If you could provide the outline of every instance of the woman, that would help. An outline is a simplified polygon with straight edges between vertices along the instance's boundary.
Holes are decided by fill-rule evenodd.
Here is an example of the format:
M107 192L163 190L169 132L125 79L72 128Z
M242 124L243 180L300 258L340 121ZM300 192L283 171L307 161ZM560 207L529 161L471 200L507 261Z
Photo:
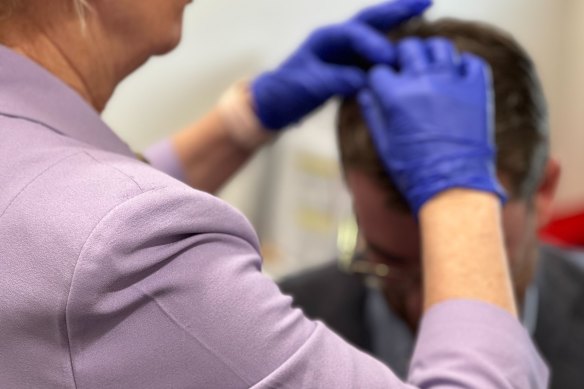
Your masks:
M151 56L167 52L179 43L184 0L97 0L80 3L72 0L22 0L3 3L5 15L0 26L0 140L0 176L4 185L0 195L0 379L1 387L96 387L190 387L213 388L240 387L408 387L379 362L350 347L321 324L308 321L262 273L258 242L250 226L241 215L211 195L196 191L137 160L125 144L98 117L118 83ZM453 130L474 130L479 140L457 146L457 153L488 141L487 82L479 71L463 78L447 60L455 54L447 47L441 63L428 63L397 84L384 66L372 74L375 83L368 87L366 72L350 65L357 56L374 63L393 63L395 51L377 32L422 11L426 2L404 0L367 9L349 22L317 31L282 67L258 77L249 88L240 88L197 128L206 136L187 134L175 142L191 183L214 175L228 175L264 138L259 127L277 129L292 123L334 95L362 92L362 101L383 157L397 154L390 136L401 130L395 122L378 120L392 109L416 111L410 99L396 100L382 91L397 89L414 91L414 101L421 99L431 106L440 102L447 109L427 111L426 119L439 123L449 114L467 118ZM483 171L477 173L483 186L460 191L455 188L466 185L456 181L435 189L421 179L401 189L416 203L425 240L426 313L409 381L418 387L544 387L547 372L517 321L499 232L496 181ZM450 102L443 97L454 90L478 97L470 107ZM403 65L427 63L422 45L417 52L396 54ZM419 135L424 123L413 120L408 133ZM482 166L492 165L492 154L482 156ZM421 169L414 164L407 175L414 177ZM388 172L395 175L397 167L388 160ZM436 88L412 88L430 83ZM505 339L494 343L489 336Z

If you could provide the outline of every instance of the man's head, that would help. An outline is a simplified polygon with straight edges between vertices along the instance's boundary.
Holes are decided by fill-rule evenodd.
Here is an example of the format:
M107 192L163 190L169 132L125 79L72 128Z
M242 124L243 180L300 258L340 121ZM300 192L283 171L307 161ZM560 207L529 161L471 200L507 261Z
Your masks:
M538 226L546 221L559 175L559 169L556 163L548 158L548 120L545 98L533 64L526 52L507 34L487 25L450 19L444 19L434 22L415 20L391 33L390 38L394 40L414 36L423 38L441 36L451 39L460 51L467 51L481 56L490 64L493 75L496 119L495 134L497 149L497 173L510 199L504 210L504 233L519 302L523 299L525 289L533 277L536 255ZM420 248L417 225L405 201L387 175L380 159L377 154L357 104L354 100L346 100L341 106L338 117L338 130L341 159L348 186L353 195L354 205L362 236L367 243L367 259L386 263L395 270L396 280L387 283L386 294L390 302L409 316L417 316L421 298L419 292L419 268Z

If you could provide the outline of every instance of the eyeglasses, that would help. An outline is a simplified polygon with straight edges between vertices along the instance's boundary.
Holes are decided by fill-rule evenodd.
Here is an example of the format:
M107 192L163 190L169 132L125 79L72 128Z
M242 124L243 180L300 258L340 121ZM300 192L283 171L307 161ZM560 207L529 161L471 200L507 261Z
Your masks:
M404 282L403 272L393 269L389 264L371 261L366 258L366 250L361 251L358 249L359 235L359 228L354 215L347 218L339 224L337 235L337 249L339 253L338 260L339 266L344 272L362 277L369 286L379 287L390 282ZM410 282L419 282L419 277L417 274L414 278L410 277Z
M359 239L359 228L354 215L350 215L339 224L337 231L337 238L338 264L341 270L349 274L354 274L363 278L368 285L373 287L377 287L381 286L381 279L385 278L389 273L389 266L382 264L378 264L367 261L363 258L363 253L359 253L357 248Z

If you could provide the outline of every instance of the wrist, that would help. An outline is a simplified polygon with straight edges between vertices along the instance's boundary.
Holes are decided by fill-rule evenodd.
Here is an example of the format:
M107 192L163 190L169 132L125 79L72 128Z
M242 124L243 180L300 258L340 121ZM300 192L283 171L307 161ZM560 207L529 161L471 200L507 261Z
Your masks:
M420 211L420 223L424 253L425 303L427 308L441 301L457 298L480 300L496 305L515 315L516 310L501 225L501 204L497 196L491 193L465 189L452 189L441 193L426 203Z
M439 193L424 203L419 211L420 221L434 221L438 218L451 219L453 213L458 218L469 218L474 221L473 217L477 208L483 209L488 208L492 210L497 215L501 208L501 204L497 196L493 193L474 189L464 188L452 188Z
M218 104L218 111L224 124L224 127L229 136L237 145L246 150L251 151L271 140L275 138L275 133L268 130L263 127L253 107L253 101L250 89L249 83L245 81L241 81L234 84L222 95Z

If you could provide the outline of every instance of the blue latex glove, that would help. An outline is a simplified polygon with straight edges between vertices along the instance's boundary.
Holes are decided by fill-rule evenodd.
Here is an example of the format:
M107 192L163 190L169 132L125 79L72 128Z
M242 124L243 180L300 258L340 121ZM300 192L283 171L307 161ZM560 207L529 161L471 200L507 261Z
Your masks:
M488 65L481 59L470 54L459 55L451 42L442 38L435 38L425 41L410 37L397 45L397 59L399 71L380 65L371 71L368 88L360 92L358 99L378 152L391 178L408 201L416 216L425 202L441 192L451 188L467 188L495 193L504 201L504 191L497 181L494 165L495 148L493 141L493 113L490 72Z
M276 130L297 122L335 95L346 96L353 95L366 84L366 72L358 66L364 62L371 64L392 63L395 58L394 48L382 32L420 13L429 6L431 0L398 0L380 4L364 10L348 21L344 23L318 29L276 70L262 74L252 82L251 89L255 110L263 126L268 129Z

